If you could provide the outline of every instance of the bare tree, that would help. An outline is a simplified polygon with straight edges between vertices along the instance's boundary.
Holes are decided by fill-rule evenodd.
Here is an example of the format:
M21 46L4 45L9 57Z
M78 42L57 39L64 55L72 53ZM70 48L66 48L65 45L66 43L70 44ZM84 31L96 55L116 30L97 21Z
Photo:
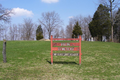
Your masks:
M10 22L10 18L11 18L10 14L12 14L12 10L7 9L3 7L2 6L0 3L0 38L3 37L3 33L5 29L4 27L3 29L3 23L9 23ZM1 34L2 34L2 35L1 36Z
M114 11L116 7L117 8L119 4L119 2L120 0L100 0L100 2L109 8L110 13L111 17L110 15L111 19L111 40L113 43L113 27L115 20L114 22L115 18L113 21L113 9Z
M18 29L16 28L18 28L16 24L11 25L13 26L10 25L9 30L9 34L10 40L17 40L18 36Z
M17 25L13 24L13 26L14 30L13 28L14 34L14 40L18 40L18 29Z
M89 39L91 35L90 34L89 28L87 27L89 27L89 23L90 23L92 19L90 15L86 17L84 17L82 25L83 27L82 31L85 39L85 41Z
M3 37L3 33L5 29L4 29L2 25L0 25L0 39L1 41Z
M40 23L41 24L45 27L48 32L49 36L49 40L50 39L51 33L57 28L61 27L62 23L62 22L57 12L56 14L54 11L52 12L50 12L42 13L42 15L41 19L38 19Z
M32 19L27 18L29 19L24 19L24 24L22 24L22 28L21 32L22 30L21 34L22 32L21 38L22 36L23 40L30 40L35 37L33 37L34 31L33 33L35 25L32 21Z
M10 22L10 16L11 18L10 14L12 13L12 10L9 10L5 8L4 9L0 3L0 21L6 22Z
M113 15L114 19L116 19L116 21L114 25L114 41L116 42L120 42L120 7L117 11L115 11L114 15L115 13L114 17Z
M80 15L77 16L73 18L69 19L69 25L67 25L66 30L66 37L68 38L72 38L72 34L73 28L77 21L81 27L81 29L83 29L82 25L83 21L83 17Z
M60 32L58 28L56 28L54 33L54 35L55 33L54 38L59 38L60 36Z
M66 36L65 32L63 27L62 27L60 32L60 36L61 38L65 38Z
M3 25L5 26L1 28L0 31L1 35L0 33L1 40L6 39L7 41L7 26Z
M19 33L18 37L19 35L18 40L23 40L23 38L22 33L23 35L22 31L25 31L21 29L23 29L22 24L18 24L18 35Z
M14 29L11 25L9 28L10 28L9 31L10 36L10 40L14 40L15 34L14 36L15 32L14 34Z
M29 18L25 18L27 19L24 19L24 23L23 24L19 24L16 30L17 32L16 31L17 36L16 34L17 37L17 40L34 40L36 36L36 31L35 31L37 27L38 26L31 21L33 20ZM14 36L15 36L15 35L14 34Z
M30 19L24 19L24 24L20 24L18 25L14 24L9 26L9 31L8 29L9 34L8 32L9 35L6 36L9 36L9 40L34 40L36 36L36 31L35 31L37 27L37 25L32 23L32 20Z
M77 21L81 27L83 22L84 17L81 15L77 15L79 16L75 16L75 17L70 19L69 22L70 23L74 26L76 23Z
M69 25L67 25L66 30L66 38L72 38L72 34L73 28L74 27L72 23L73 22L69 22Z
M23 27L23 24L18 24L19 28L18 32L19 34L19 40L26 40L26 35L25 31Z
M43 31L43 35L44 39L45 39L47 35L46 36L47 32L45 28L44 26Z
M83 36L85 40L88 40L89 39L91 35L90 34L89 27L88 29L89 25L88 25L92 19L90 15L86 17L81 16L83 15L78 15L80 16L77 16L69 20L69 24L66 28L66 36L67 38L71 38L72 36L72 34L73 28L76 22L78 21L80 26L81 26L81 29L83 33L82 38Z

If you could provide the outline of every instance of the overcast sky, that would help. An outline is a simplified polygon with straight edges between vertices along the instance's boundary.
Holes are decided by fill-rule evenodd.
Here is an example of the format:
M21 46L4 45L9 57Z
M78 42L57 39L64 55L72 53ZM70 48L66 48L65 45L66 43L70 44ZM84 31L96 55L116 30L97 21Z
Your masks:
M75 16L79 15L86 16L90 15L93 16L93 15L96 10L98 6L98 0L0 0L0 4L2 4L2 6L6 8L13 9L13 10L16 14L12 16L11 24L14 24L23 23L23 19L26 18L31 18L33 21L34 22L38 23L38 18L40 18L42 13L45 12L49 12L54 11L59 14L61 19L62 19L64 23L63 27L66 27L67 26L69 22L69 18L73 18Z

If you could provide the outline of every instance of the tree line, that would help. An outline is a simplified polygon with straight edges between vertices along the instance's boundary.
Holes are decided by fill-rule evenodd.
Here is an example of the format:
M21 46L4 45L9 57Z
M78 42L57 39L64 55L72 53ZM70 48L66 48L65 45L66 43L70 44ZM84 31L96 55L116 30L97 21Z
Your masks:
M73 28L75 23L76 22L78 21L80 26L81 26L83 34L82 36L83 36L85 40L91 39L89 38L92 37L95 39L93 40L99 41L103 41L103 37L106 37L107 41L116 42L120 42L120 8L118 8L119 2L120 0L116 1L117 0L102 0L98 1L102 4L99 4L99 5L93 16L93 18L89 17L91 16L85 17L83 18L82 16L78 16L73 19L70 20L69 24L66 29L66 30L69 35L69 37L71 37Z
M9 25L5 27L6 26L0 28L2 29L1 32L3 34L0 35L0 39L13 40L34 40L34 37L36 33L35 31L37 26L32 22L32 19L31 19L27 18L29 19L24 19L24 20L23 24L17 24L19 25L13 24L14 25L9 24Z
M100 3L92 18L90 15L86 17L80 16L82 15L74 16L74 18L69 19L69 23L65 28L61 27L63 26L63 22L60 18L59 14L54 11L50 12L46 12L42 13L42 14L41 18L38 19L39 23L39 26L32 22L32 19L24 19L23 24L15 25L16 24L8 26L8 30L5 30L2 24L2 22L8 23L10 20L10 15L8 14L13 13L9 10L10 11L6 13L6 9L1 7L3 6L1 4L0 7L0 14L1 12L0 19L1 23L0 24L0 33L4 33L4 35L0 34L0 38L2 35L5 39L6 38L9 36L9 40L37 40L48 37L50 40L50 35L53 35L55 39L56 38L76 38L79 36L77 35L82 35L82 36L86 42L88 40L92 37L97 41L102 41L103 36L106 37L107 41L112 41L120 42L120 9L115 9L117 4L116 3L114 8L114 4L115 0L100 0ZM111 4L108 4L109 3Z
M38 20L40 25L35 25L37 24L33 23L32 19L28 18L24 19L22 24L17 24L19 25L13 24L14 25L9 24L9 26L5 27L5 26L1 24L3 24L1 21L0 30L1 34L0 35L0 39L15 40L39 40L46 37L46 36L50 39L51 34L56 38L60 37L62 38L66 38L66 33L63 27L62 28L63 23L61 19L60 18L59 14L54 11L52 12L50 12L42 13L42 17L39 19ZM1 17L0 17L3 22L8 23L10 22L10 15L12 12L12 11L5 9L4 9L2 13L2 8L4 7L0 6ZM82 32L83 31L79 30L80 28L81 29L78 23L76 23L76 27L78 30L79 31L81 31L82 34ZM76 32L75 30L73 33L75 37L79 35L80 35L80 33L76 33ZM8 13L6 13L6 11L11 11ZM8 16L5 15L7 14ZM7 21L6 19L7 16Z
M120 23L119 25L120 21L120 8L119 8L113 12L112 13L111 15L111 9L108 7L102 4L100 4L97 9L96 12L95 12L91 22L89 24L89 29L91 33L91 36L95 38L97 38L98 41L102 41L102 37L105 36L108 42L109 41L120 42L120 33L119 35L120 31Z

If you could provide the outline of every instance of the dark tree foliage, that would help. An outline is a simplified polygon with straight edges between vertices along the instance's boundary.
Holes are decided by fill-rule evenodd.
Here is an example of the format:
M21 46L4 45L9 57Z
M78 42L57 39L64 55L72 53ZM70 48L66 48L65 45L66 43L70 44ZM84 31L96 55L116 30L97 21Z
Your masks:
M36 35L36 40L39 40L43 38L43 35L40 31L39 34Z
M36 35L40 33L40 31L43 35L43 29L42 31L41 25L39 25L36 31Z
M116 36L120 43L120 9L118 9L118 10L115 17L116 21L113 27L115 28L113 28L114 30L113 33L114 31L114 36Z
M98 32L97 34L98 31L97 30L98 26L95 26L100 24L98 24L99 22L99 15L97 11L96 11L92 20L89 24L89 29L92 36L93 37L97 37Z
M76 22L76 25L75 23L74 28L72 34L72 38L78 38L79 35L82 35L81 27L80 27L78 22Z
M115 10L118 6L119 8L120 2L120 0L100 0L107 8L108 6L108 8L110 12L110 16L111 26L110 24L111 28L111 42L115 41L113 39L114 32L113 29L114 24L116 20L114 20L113 14L113 10Z
M39 25L36 31L36 40L39 40L43 38L43 31L41 27L41 25Z
M103 4L100 4L97 10L94 15L92 20L89 24L89 29L92 36L93 37L98 37L98 40L101 41L102 41L102 36L106 36L108 39L110 35L110 19L109 15L110 17L109 11L107 7L102 5Z

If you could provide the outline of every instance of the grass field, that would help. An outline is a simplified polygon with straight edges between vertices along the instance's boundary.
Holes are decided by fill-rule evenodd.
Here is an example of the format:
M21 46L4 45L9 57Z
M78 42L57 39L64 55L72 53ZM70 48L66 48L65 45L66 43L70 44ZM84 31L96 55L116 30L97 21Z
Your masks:
M50 56L50 41L8 41L7 44L7 63L3 63L2 51L2 47L3 43L1 40L0 45L0 80L120 80L120 45L119 43L97 42L82 42L82 61L81 65L77 65L79 64L79 57L77 56L67 57L69 56L54 56L53 59L53 65L50 64L51 57Z

